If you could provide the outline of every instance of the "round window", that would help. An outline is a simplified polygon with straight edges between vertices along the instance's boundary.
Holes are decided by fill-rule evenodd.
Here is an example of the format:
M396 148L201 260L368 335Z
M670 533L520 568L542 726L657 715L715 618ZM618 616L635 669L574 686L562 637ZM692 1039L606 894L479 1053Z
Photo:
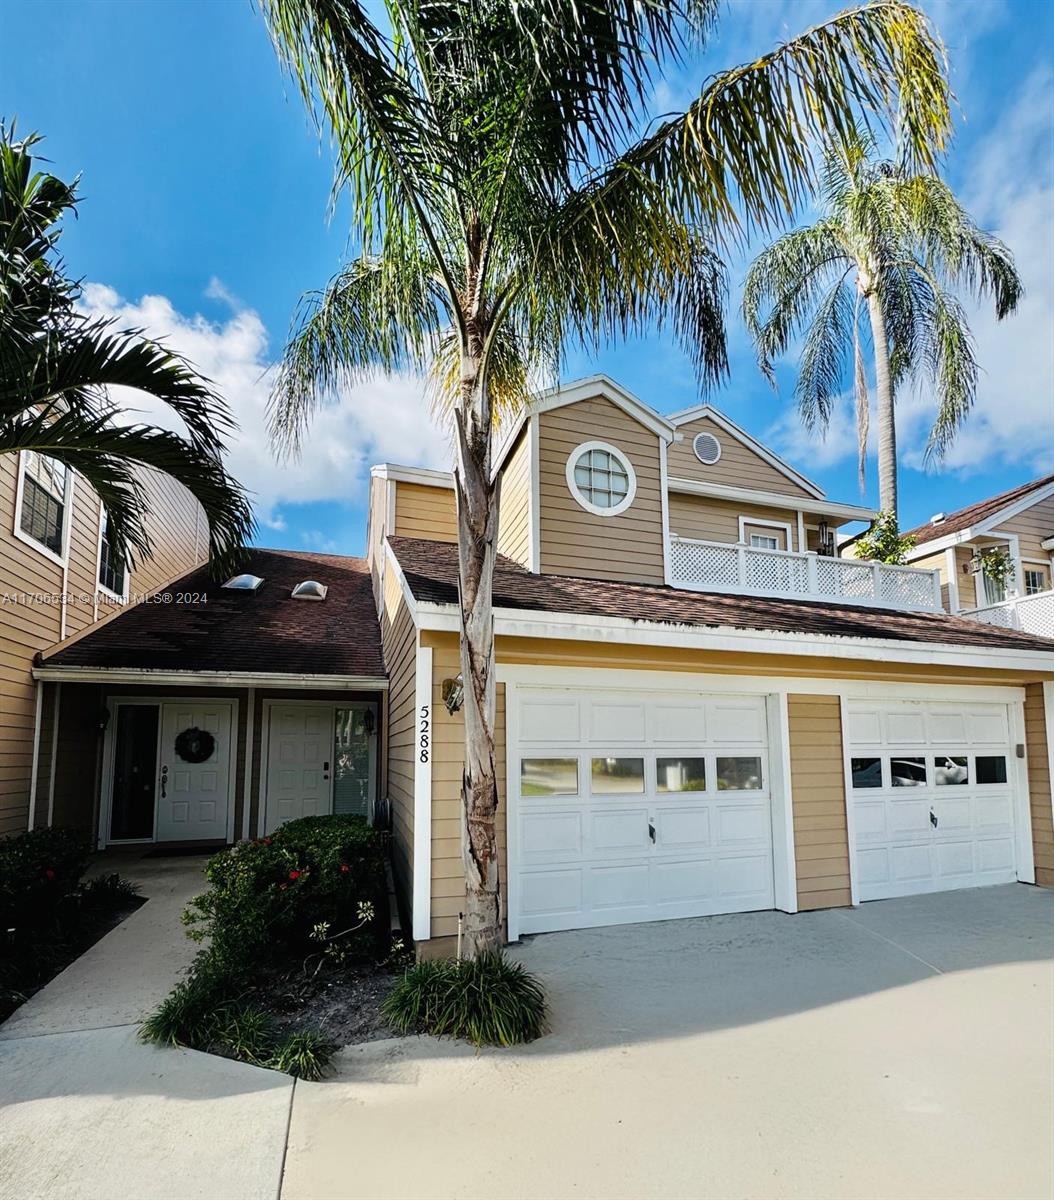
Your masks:
M625 511L633 501L636 488L636 480L633 468L627 457L614 447L602 442L586 442L575 449L568 459L566 472L568 485L577 502L588 511L601 516L613 516Z
M707 432L702 432L697 435L692 443L696 457L705 465L712 465L718 462L721 456L721 444L715 436Z

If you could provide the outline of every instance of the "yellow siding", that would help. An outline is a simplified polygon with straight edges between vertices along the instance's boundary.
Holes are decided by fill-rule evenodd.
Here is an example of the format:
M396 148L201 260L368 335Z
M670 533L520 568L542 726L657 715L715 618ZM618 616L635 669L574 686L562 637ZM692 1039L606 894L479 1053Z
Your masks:
M1003 523L994 533L1010 533L1018 535L1020 551L1023 558L1041 559L1049 563L1051 551L1042 549L1041 541L1054 536L1054 497L1048 497Z
M0 604L0 834L22 831L27 824L35 708L35 686L29 673L35 653L92 625L96 620L113 614L113 605L97 590L100 508L97 496L81 477L74 475L67 570L14 536L19 455L0 455L0 593L9 597ZM166 581L192 569L207 557L207 527L198 504L184 488L156 472L143 472L148 508L146 524L153 548L152 556L131 571L130 596L147 594ZM28 603L19 593L40 597Z
M402 536L449 542L457 542L455 494L451 488L398 481L396 485L395 516L394 534Z
M540 571L591 578L660 583L664 581L662 508L659 437L606 399L596 397L539 415ZM569 456L583 441L603 440L625 453L632 463L637 479L637 494L630 508L616 517L600 517L584 510L574 499L567 485L566 466Z
M684 439L668 447L668 473L671 477L786 494L796 497L809 497L810 493L781 472L754 451L707 418L702 418L677 427ZM717 463L707 466L695 456L692 443L700 432L710 432L721 444L721 456Z
M531 467L530 438L527 425L505 463L502 477L499 518L498 552L529 568L531 559Z
M747 538L751 532L777 535L780 539L780 548L798 550L797 533L797 513L793 511L680 493L671 493L669 499L669 522L671 534L703 540L734 543L740 541L739 516L757 520L776 521L791 527L791 545L786 545L786 532L769 527L755 526L747 528Z
M837 696L800 695L788 695L791 775L798 907L803 911L851 904L840 702Z
M1046 725L1042 684L1034 683L1026 687L1025 714L1027 760L1030 794L1031 820L1036 884L1047 887L1054 887L1054 814L1052 810L1052 781L1050 775L1049 740L1054 734Z
M380 619L385 662L389 677L387 741L387 794L391 807L394 872L408 906L412 898L415 770L414 749L415 738L416 630L395 575L390 571L385 578L384 602Z

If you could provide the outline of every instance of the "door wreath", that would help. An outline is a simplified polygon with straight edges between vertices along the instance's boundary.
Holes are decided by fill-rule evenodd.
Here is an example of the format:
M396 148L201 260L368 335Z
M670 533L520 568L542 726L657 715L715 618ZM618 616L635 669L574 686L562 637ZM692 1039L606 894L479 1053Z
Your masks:
M181 760L191 763L201 763L207 761L212 755L215 749L215 738L209 731L194 727L190 727L179 733L175 739L175 752Z

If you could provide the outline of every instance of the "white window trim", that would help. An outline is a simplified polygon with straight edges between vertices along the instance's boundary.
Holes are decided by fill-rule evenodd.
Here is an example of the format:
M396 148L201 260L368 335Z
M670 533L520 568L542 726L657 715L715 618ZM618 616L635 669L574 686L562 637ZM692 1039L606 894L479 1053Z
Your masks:
M632 504L635 498L637 484L635 471L628 455L623 451L608 443L594 440L579 444L568 457L565 470L565 475L568 487L575 500L584 510L601 517L613 517L625 512ZM595 449L609 453L624 467L628 477L628 493L619 504L611 507L601 507L590 502L580 490L575 479L575 468L582 455Z
M778 529L784 531L785 541L784 550L788 551L792 550L793 545L791 524L773 520L740 515L738 519L739 529L739 541L743 544L749 546L749 538L746 531L748 526L753 527Z
M124 578L124 585L122 593L116 593L102 583L100 578L102 565L101 556L103 538L106 520L106 513L105 506L100 500L99 509L99 517L98 540L96 558L96 589L97 593L107 596L123 605L127 602L130 591L130 569L125 563Z
M69 560L71 518L74 501L74 470L67 466L65 493L63 504L62 554L58 555L21 529L21 512L24 490L27 451L19 452L18 473L14 511L13 534L18 540L31 547L44 557L64 568L68 566Z

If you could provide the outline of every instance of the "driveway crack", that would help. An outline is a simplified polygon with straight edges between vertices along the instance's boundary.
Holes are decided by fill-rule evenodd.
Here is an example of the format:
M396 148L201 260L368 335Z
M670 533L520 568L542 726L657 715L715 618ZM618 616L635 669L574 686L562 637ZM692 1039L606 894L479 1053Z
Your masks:
M918 955L892 939L862 924L846 913L832 910L832 914L847 922L856 928L900 951L929 969L939 976L946 973L939 967Z

